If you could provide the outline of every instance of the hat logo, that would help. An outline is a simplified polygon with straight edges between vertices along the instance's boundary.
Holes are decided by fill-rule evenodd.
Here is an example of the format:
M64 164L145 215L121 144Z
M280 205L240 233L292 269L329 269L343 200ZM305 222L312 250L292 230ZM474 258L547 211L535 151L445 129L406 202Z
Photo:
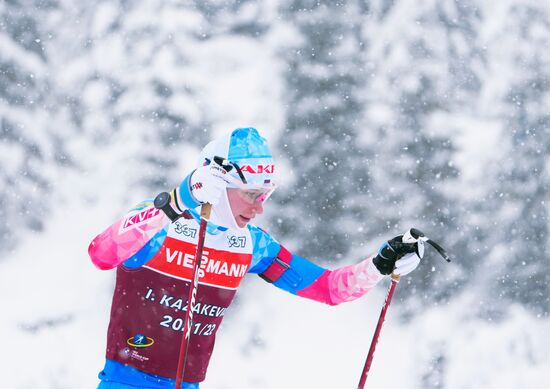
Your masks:
M261 164L254 166L245 164L240 166L241 170L248 173L253 174L273 174L274 172L275 165L273 164Z

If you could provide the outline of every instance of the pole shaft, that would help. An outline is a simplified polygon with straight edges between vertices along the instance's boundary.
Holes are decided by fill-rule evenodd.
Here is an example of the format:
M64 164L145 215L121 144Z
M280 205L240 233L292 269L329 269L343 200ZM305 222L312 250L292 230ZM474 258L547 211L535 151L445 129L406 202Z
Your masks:
M185 315L183 335L180 350L178 361L178 366L175 385L175 389L180 389L182 384L187 357L191 332L193 316L193 309L196 297L198 285L199 272L206 233L207 221L210 215L211 205L209 204L203 204L201 210L201 219L196 254L193 260L193 267L188 297L188 307Z
M399 280L400 279L392 277L391 285L390 285L386 299L381 311L379 319L373 337L365 364L363 369L358 387L358 389L363 389L366 381L369 370L373 360L375 350L381 330L386 314L394 293L395 288Z

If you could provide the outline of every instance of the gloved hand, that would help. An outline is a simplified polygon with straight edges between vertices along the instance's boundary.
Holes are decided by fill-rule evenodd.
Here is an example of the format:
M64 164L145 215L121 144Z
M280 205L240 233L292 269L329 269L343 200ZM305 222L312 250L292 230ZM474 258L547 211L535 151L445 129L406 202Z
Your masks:
M404 235L399 235L384 243L381 247L373 262L380 273L386 275L391 273L402 276L412 272L418 265L424 253L424 241L412 238L410 234L404 234L408 237L403 241Z
M192 174L189 181L191 195L200 203L209 203L215 206L219 201L223 192L226 188L230 178L227 172L223 167L216 163L214 161L208 165L197 168Z

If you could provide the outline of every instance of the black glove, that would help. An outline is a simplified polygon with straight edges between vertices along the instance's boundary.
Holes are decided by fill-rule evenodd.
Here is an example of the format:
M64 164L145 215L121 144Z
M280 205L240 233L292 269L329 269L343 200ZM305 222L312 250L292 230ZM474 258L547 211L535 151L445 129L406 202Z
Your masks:
M419 258L422 258L418 251L418 242L410 243L403 243L402 241L403 235L399 235L386 242L382 245L373 261L374 264L381 274L387 275L392 273L395 268L396 262L397 261L407 254L412 253L416 253Z

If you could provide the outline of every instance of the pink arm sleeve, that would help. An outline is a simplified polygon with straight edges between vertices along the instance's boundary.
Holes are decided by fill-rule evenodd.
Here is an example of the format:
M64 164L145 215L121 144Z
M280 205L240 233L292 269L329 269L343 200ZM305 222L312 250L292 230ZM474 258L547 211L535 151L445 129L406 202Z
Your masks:
M123 218L113 224L91 241L88 250L89 256L96 267L103 270L111 269L116 267L134 254L140 249L158 232L169 223L168 217L162 212L152 206L150 201L149 203L142 203L141 206L131 211Z
M299 296L304 297L332 305L336 305L345 302L354 300L364 295L368 292L380 281L385 277L377 270L372 261L373 257L370 257L357 264L346 266L338 269L325 271L321 276L310 285L298 292Z

